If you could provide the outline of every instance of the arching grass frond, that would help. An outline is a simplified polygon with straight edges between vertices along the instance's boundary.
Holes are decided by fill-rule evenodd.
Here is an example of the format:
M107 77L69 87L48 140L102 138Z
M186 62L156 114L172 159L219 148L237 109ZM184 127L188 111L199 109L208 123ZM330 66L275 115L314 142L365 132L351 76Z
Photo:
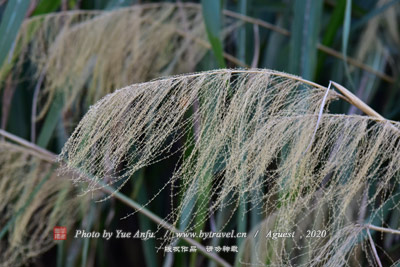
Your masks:
M86 192L92 192L102 187L100 183L115 184L121 188L140 168L151 165L175 155L179 158L174 173L161 190L170 189L172 197L184 194L194 197L183 198L179 205L171 204L170 215L165 219L176 225L185 219L188 232L196 228L194 217L200 215L205 220L218 209L225 208L236 211L239 201L251 202L250 208L261 204L264 218L275 217L267 226L274 232L295 233L292 237L268 239L269 250L259 257L264 262L278 266L292 264L337 266L346 263L360 247L368 256L368 248L364 245L365 232L360 224L373 222L380 225L387 215L387 209L398 209L400 169L399 124L387 121L376 121L366 116L351 116L328 113L329 103L339 97L338 93L320 86L288 74L267 70L218 70L170 77L125 87L103 98L89 110L68 141L59 157L67 170L77 168L94 178L88 182L84 176L75 175L74 183L86 185ZM307 237L307 230L326 231L323 237ZM180 217L195 201L196 207L192 214L185 218Z
M64 115L78 119L86 112L89 105L93 104L103 96L129 84L147 81L162 76L194 71L196 66L206 53L208 43L203 23L202 14L197 7L172 4L158 4L154 5L141 5L109 11L74 11L50 14L31 18L22 25L11 57L0 69L0 84L13 71L13 83L21 82L18 73L23 67L30 66L40 89L37 115L39 119L43 118L56 94L60 94L63 101ZM226 18L224 31L225 35L239 25Z

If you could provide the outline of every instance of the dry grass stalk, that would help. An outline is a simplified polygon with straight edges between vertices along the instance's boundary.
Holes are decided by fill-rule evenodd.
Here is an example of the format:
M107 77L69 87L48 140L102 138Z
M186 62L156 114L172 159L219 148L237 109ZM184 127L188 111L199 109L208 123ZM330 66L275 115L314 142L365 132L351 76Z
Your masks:
M371 245L371 249L372 248L375 259L379 267L383 267L383 266L377 252L376 247L369 230L367 230L368 239L369 239Z

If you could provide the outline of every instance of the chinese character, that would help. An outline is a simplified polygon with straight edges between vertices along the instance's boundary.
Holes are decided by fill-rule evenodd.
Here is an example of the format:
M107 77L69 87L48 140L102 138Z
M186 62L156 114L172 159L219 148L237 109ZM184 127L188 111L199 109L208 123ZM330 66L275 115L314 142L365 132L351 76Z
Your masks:
M56 240L66 240L67 232L67 231L66 227L63 227L57 226L53 228L53 239Z
M212 252L213 251L213 247L211 246L206 246L206 251L208 252Z
M191 245L190 250L189 252L194 253L192 252L197 252L197 247L196 246L192 246Z
M173 252L181 252L181 250L179 249L182 249L178 246L174 246L173 248Z
M231 246L231 252L238 252L238 246Z
M164 252L172 252L172 247L170 246L165 246L164 248Z
M229 252L230 251L230 247L228 246L223 246L222 251L225 252Z

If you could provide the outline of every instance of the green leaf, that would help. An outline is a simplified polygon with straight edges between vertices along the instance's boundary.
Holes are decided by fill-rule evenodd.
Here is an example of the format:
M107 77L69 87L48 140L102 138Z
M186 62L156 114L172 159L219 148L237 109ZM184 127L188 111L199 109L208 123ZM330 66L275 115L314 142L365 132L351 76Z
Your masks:
M294 6L294 17L292 27L290 58L290 72L301 76L307 79L313 80L315 72L316 66L317 50L318 36L320 28L320 22L322 10L322 0L306 0L302 1L295 1Z
M156 248L155 240L151 238L147 240L142 240L142 244L144 253L144 255L146 262L146 266L153 267L157 267L157 256L155 248ZM149 230L153 231L152 223L151 222L148 218L141 214L138 215L140 231L145 232ZM138 199L140 203L145 203L149 200L145 184L143 185L142 185L138 193ZM144 179L144 169L140 170L138 175L143 182Z
M206 224L206 220L208 215L208 211L209 203L211 196L210 192L212 191L212 173L209 169L205 174L203 179L200 181L199 188L203 189L202 191L198 192L197 197L195 203L196 208L195 215L195 227L194 231L198 233L205 228ZM192 253L190 259L190 266L192 267L196 266L197 259L198 253ZM195 240L198 242L201 242L201 240L198 236Z
M247 202L246 204L247 198L247 193L246 193L241 196L239 202L239 206L237 214L237 232L246 232L247 226L247 212L246 214L247 206ZM243 241L243 239L239 238L235 241L239 248Z
M56 266L59 267L63 267L64 259L63 261L64 257L64 242L61 242L57 244L57 255Z
M24 19L29 6L30 0L9 0L6 7L4 12L4 16L0 24L0 66L2 65L8 54L18 33L20 27Z
M332 46L335 37L339 29L342 25L343 20L344 18L344 14L346 2L346 0L338 0L337 4L331 16L328 24L324 32L324 36L322 42L322 44L329 47ZM316 78L317 76L318 78L323 71L323 64L326 58L326 53L320 52L318 58L318 65Z
M242 26L239 33L238 44L238 59L242 61L242 62L246 62L246 40L248 35L247 32L247 24L246 24ZM248 10L247 0L239 0L239 13L243 15L247 15L247 8Z
M225 208L217 210L215 214L216 222L215 221L217 230L221 230L223 226L227 224L229 221L230 220L232 211L231 209L232 208L227 205ZM219 246L222 241L227 241L220 238L213 238L210 245L214 247ZM208 267L217 267L217 263L213 262L215 261L210 261L208 265ZM230 199L231 195L226 198L229 199Z
M347 54L349 39L351 23L351 16L352 0L346 0L346 4L344 20L343 26L342 43L342 52L344 60L343 63L344 63L344 67L347 80L348 80L350 85L354 92L354 87L347 62Z
M52 222L55 218L54 214L55 215L58 210L62 209L62 206L65 200L69 190L68 188L63 188L58 194L58 195L54 208L50 217L50 225L56 224L56 221ZM57 245L57 256L56 265L57 267L61 267L65 266L64 263L64 258L65 242L59 242ZM63 222L66 221L64 217Z
M33 13L33 16L49 13L56 11L60 6L61 4L61 0L41 0Z
M226 66L223 55L223 46L222 42L220 38L221 28L221 17L222 10L221 5L221 1L217 0L202 0L202 6L204 22L206 27L207 34L217 61L220 68L225 68Z
M7 122L6 130L17 135L20 137L28 140L30 135L30 127L31 116L30 116L32 101L32 90L29 89L27 83L23 82L17 86L14 90L14 94L12 96L11 104Z
M81 265L83 267L87 266L87 260L89 252L90 238L85 238L83 242L82 254L82 258ZM95 216L96 206L94 203L90 203L92 204L89 211L86 228L85 230L88 232L90 232L92 228L94 221Z
M329 46L332 45L335 36L343 21L345 8L346 4L346 0L339 0L332 14L329 22L325 31L325 33L323 39L322 44Z
M60 118L60 115L63 108L63 98L61 93L57 93L53 100L53 102L47 115L44 123L41 129L41 131L37 141L37 144L41 147L46 148L49 143Z
M342 52L345 57L347 56L348 43L350 30L351 20L351 5L352 1L350 0L346 0L345 14L343 26L342 43Z
M290 45L288 41L288 37L277 32L270 31L265 43L265 49L263 57L263 61L261 62L261 66L265 68L281 70L289 73L289 67L290 57L289 59L290 51ZM276 18L274 24L282 28L288 28L289 22L291 17L291 13L288 7L281 15Z
M190 191L188 191L188 189L182 182L182 186L185 186L185 189L180 197L180 203L178 204L185 203L189 203L183 207L182 213L179 222L179 229L183 231L187 228L191 215L195 208L196 200L196 196L192 195ZM194 136L194 125L193 125L187 135L187 139L185 144L184 159L185 160L187 160L193 150L193 144L190 144L189 140L190 140L195 137ZM194 110L190 112L192 113L196 112Z

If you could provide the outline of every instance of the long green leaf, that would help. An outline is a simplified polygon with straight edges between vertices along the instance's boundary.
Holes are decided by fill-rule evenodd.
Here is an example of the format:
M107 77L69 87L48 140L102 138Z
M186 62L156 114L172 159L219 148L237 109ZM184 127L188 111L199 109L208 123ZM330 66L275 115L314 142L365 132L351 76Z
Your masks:
M20 137L25 139L29 139L30 133L30 126L29 128L31 118L30 113L32 101L31 102L32 96L32 90L28 89L25 83L20 85L16 86L14 94L12 95L11 104L6 127L7 131L14 133Z
M0 66L2 65L8 54L16 37L20 27L24 19L29 6L30 0L9 0L7 4L6 8L4 12L4 16L0 24Z
M322 0L305 0L303 1L295 1L294 6L294 17L292 27L291 47L290 56L291 54L290 63L290 72L300 75L306 79L310 79L313 80L316 66L317 50L318 36L320 28L320 19L322 11Z
M289 73L289 67L290 57L289 59L290 51L290 44L288 44L288 37L277 32L271 31L266 41L266 46L261 65L263 68L278 69ZM287 7L277 18L274 24L282 28L288 28L289 20L290 22L291 13Z
M55 215L61 208L62 210L62 205L68 193L69 189L67 188L63 188L58 194L58 196L55 205L51 214L49 222L56 224L56 221L52 222L55 219ZM56 265L57 267L61 267L65 266L64 263L64 258L65 242L59 242L57 245L57 256Z
M346 0L346 4L343 29L342 40L342 52L344 60L343 59L345 73L350 85L354 92L354 87L348 66L347 61L347 54L349 39L351 23L351 16L352 0Z
M238 41L238 57L242 62L246 62L246 40L248 35L247 32L247 24L243 25L241 29L240 29ZM243 15L247 15L247 0L239 0L239 13L241 13Z
M247 193L245 193L240 199L239 208L237 214L237 231L240 232L246 232L247 226L247 212L246 214L247 206L247 202L246 204L247 198ZM239 238L235 241L239 248L243 241L243 239Z
M322 42L323 45L331 47L332 45L335 37L339 29L342 25L343 21L346 2L346 0L338 0L337 4L331 16L328 24L325 30L324 29L324 34ZM317 73L316 77L319 77L322 72L323 74L323 65L325 61L327 54L325 53L320 52L318 56L318 62Z
M157 262L156 245L154 239L149 239L147 240L142 240L142 245L146 262L146 266L151 267L156 267L158 266ZM140 230L141 232L145 232L149 230L153 231L151 222L148 218L141 214L139 214L139 224ZM141 203L145 203L149 200L147 193L146 187L143 185L139 191L138 194L138 199ZM139 175L143 177L144 177L144 171L142 170Z
M131 199L137 199L141 203L145 203L149 200L147 191L146 186L144 182L145 178L145 169L143 168L134 174L134 189L131 194ZM150 239L146 240L142 240L142 244L146 266L153 267L158 267L157 260L157 255L155 250L156 246L154 239ZM141 232L145 232L149 230L154 231L152 223L149 219L141 214L140 213L138 217L139 221L139 227Z
M217 61L220 68L225 68L226 66L223 55L223 46L222 42L220 38L221 28L221 12L222 14L221 1L219 0L202 0L202 7L204 20L209 41L210 41L213 51Z
M85 238L83 242L82 254L82 258L81 265L83 267L87 266L87 259L89 251L90 239L91 238ZM90 204L92 204L90 208L87 220L86 231L89 232L91 231L93 224L95 216L95 214L96 206L92 203Z
M48 113L46 117L45 121L38 138L37 143L40 147L46 148L51 139L53 133L59 121L61 112L63 107L63 98L61 93L57 93L55 97Z
M198 233L205 228L206 224L206 219L208 215L208 209L209 205L208 204L210 200L210 195L212 183L212 176L211 171L207 171L204 180L200 181L199 188L204 188L204 191L197 194L197 198L195 202L196 209L195 222L196 227L195 227L194 231ZM195 267L196 265L198 253L194 253L190 255L190 265L188 266ZM201 239L197 237L195 240L198 242L201 242Z
M59 267L63 267L64 265L63 266L64 260L64 246L65 248L64 242L59 242L57 245L57 255L56 266Z

